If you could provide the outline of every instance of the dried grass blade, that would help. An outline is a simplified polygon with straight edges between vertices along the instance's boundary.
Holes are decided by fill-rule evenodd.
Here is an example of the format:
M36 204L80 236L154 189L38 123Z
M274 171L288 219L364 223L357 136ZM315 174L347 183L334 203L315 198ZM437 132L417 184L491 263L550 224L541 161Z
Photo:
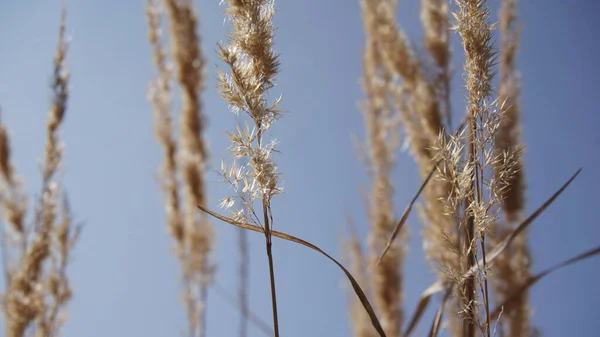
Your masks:
M448 289L444 295L443 299L437 311L429 333L429 337L436 337L438 334L440 328L444 310L446 304L449 297L450 297L451 291Z
M416 201L426 186L433 176L434 173L441 161L442 160L438 160L427 177L423 182L406 209L403 214L400 220L397 224L393 231L391 236L385 248L381 254L376 262L375 267L377 267L391 246L397 235L405 223Z
M316 246L306 241L288 234L272 230L271 231L271 235L279 238L299 244L312 249L320 253L336 264L345 274L351 283L356 294L361 301L371 320L373 326L381 337L387 337L373 309L364 292L358 283L348 270L339 262L328 254ZM261 233L265 231L260 227L241 222L235 220L218 214L207 209L200 205L197 205L199 209L216 218L224 222L228 223L237 227Z
M418 304L409 323L402 336L408 337L416 326L420 319L423 314L428 306L432 296L444 290L445 289L450 292L452 285L443 283L438 281L432 285L424 291Z
M435 171L438 167L442 160L442 158L435 163L427 177L423 182L417 192L404 212L400 220L394 229L393 233L384 250L379 257L374 266L377 267L380 263L382 259L387 252L391 246L397 235L405 223L416 201L426 186L432 178ZM455 136L461 133L466 125L466 117L454 132Z
M541 206L509 234L486 258L486 263L490 263L502 253L514 239L528 227L543 211L553 203L556 199L572 182L579 174L582 169L580 168L573 174L569 180L565 183ZM417 324L428 305L432 296L444 290L450 290L453 284L437 281L432 285L423 293L406 331L403 336L408 337ZM462 276L463 280L473 275L477 269L478 264L476 264ZM483 261L479 261L479 265L483 265Z
M555 200L572 182L579 174L582 169L580 168L575 172L567 182L562 185L560 189L555 192L549 199L532 214L517 227L496 247L492 253L487 256L486 263L490 263L497 258L518 235L528 228L528 226L552 204ZM477 263L461 277L465 279L473 275L477 269ZM483 264L483 260L479 260L479 265Z
M589 250L574 257L570 258L555 265L533 276L526 282L517 290L503 303L496 308L492 313L490 317L491 321L495 319L499 316L502 311L502 308L508 306L524 292L536 283L546 276L562 268L570 265L584 260L592 257L596 255L600 254L600 246L597 246L596 248Z

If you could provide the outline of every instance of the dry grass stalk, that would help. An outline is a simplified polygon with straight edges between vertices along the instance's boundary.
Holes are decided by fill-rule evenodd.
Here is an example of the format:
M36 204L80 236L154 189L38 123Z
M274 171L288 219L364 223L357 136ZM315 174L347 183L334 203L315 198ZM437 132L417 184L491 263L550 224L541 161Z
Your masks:
M432 82L437 94L440 109L441 111L443 106L443 114L446 118L446 127L451 129L452 125L452 115L450 99L450 89L451 75L450 64L451 58L449 22L448 18L449 12L449 5L447 0L421 0L421 20L424 30L424 34L423 38L424 44L433 62L434 67L432 77Z
M425 44L434 65L433 69L428 69L427 62L418 59L395 19L395 1L363 1L363 8L368 8L370 15L365 17L370 24L366 26L370 31L382 56L388 71L395 80L391 88L391 94L395 97L396 107L402 117L405 134L417 163L423 180L430 173L435 162L432 147L440 134L445 134L451 122L449 96L450 90L449 86L451 73L449 69L450 55L448 24L448 7L445 1L422 1L421 17L423 22L425 34ZM436 179L427 185L423 194L424 203L419 206L419 213L425 225L423 231L424 247L428 260L444 266L439 274L442 279L461 274L465 267L461 265L462 254L458 224L441 200L447 199L451 192L451 183ZM457 307L456 301L450 300L449 307ZM445 115L448 125L444 125L442 115Z
M506 184L499 194L506 221L497 225L496 237L500 239L511 231L514 223L522 220L522 213L524 206L524 175L521 162L520 127L520 108L519 104L520 88L519 74L515 69L516 52L519 44L519 31L516 10L517 4L516 0L504 0L500 13L501 46L500 61L499 101L504 104L504 116L495 140L495 148L498 153L516 153L513 174L505 180ZM523 233L506 252L499 257L494 264L492 270L494 275L492 283L496 292L498 301L502 303L510 298L515 289L522 287L531 277L531 261L526 233ZM519 296L513 299L503 310L503 316L499 323L499 331L501 335L514 336L528 336L530 332L530 312L528 304L528 291L523 291ZM503 174L501 167L495 171L497 176Z
M2 226L2 262L4 270L6 284L8 284L10 272L9 261L23 258L20 254L12 256L14 252L8 249L10 244L19 246L16 250L21 252L25 251L27 240L25 220L28 208L27 199L21 182L11 162L11 149L9 133L5 125L0 124L0 172L2 176L3 185L2 200L2 213L6 226Z
M230 33L227 46L219 45L220 58L231 68L229 75L219 70L219 85L221 93L233 112L237 113L243 111L251 118L253 126L238 127L236 133L230 133L229 138L232 143L230 150L234 158L248 161L246 165L238 167L235 160L228 170L223 161L220 174L234 189L236 195L223 199L222 207L231 208L238 200L243 207L234 212L235 219L261 227L265 237L266 250L269 264L274 327L274 335L279 336L278 319L272 251L271 253L273 220L271 201L273 196L282 192L275 162L271 158L271 154L276 151L275 142L265 143L264 136L268 129L281 113L277 108L280 98L275 99L273 103L268 103L267 92L274 86L273 81L279 70L278 56L272 51L274 29L272 23L274 12L274 2L269 0L229 0L226 13L234 28ZM260 203L258 215L255 208L255 202Z
M394 16L395 8L393 1L377 1L371 0L366 3L372 14L369 19L371 23L377 45L389 71L396 80L402 80L401 84L394 81L392 92L395 98L397 108L401 114L406 136L419 166L419 171L424 179L434 166L433 154L431 147L440 133L445 133L439 101L438 91L448 91L448 89L437 89L427 76L427 72L423 63L415 55L407 40L403 31L399 28ZM425 249L430 260L441 262L454 268L458 267L458 258L452 254L448 254L437 248L443 243L439 241L442 232L452 234L456 232L455 224L444 214L443 205L438 199L447 197L449 187L436 181L428 185L424 193L426 201L420 213L427 224L424 234L426 241ZM435 15L428 12L433 5L424 1L423 17L428 20L426 26L428 45L431 46L432 57L440 67L439 72L445 79L449 74L447 63L450 55L449 50L442 52L439 47L447 43L441 27L447 27L447 18L440 15L439 11L443 11L443 5ZM430 244L427 240L438 240ZM443 22L433 22L434 18ZM452 244L456 246L455 239Z
M492 92L492 85L494 52L491 41L491 26L488 22L489 12L484 2L480 0L457 1L458 10L455 14L456 21L454 27L460 35L465 55L465 63L464 67L466 87L468 95L467 117L468 121L467 160L464 165L469 173L466 199L464 203L464 216L463 223L465 230L464 250L467 254L467 264L470 269L478 263L478 246L481 242L483 261L483 265L479 268L479 273L470 277L458 287L464 297L463 310L464 317L463 336L474 337L476 333L476 324L486 336L490 337L490 329L489 324L480 325L479 314L481 304L478 300L476 283L479 282L483 299L483 306L489 319L489 310L486 263L485 256L485 235L489 227L496 221L489 216L489 209L483 200L484 180L484 169L491 158L485 158L489 140L488 135L494 131L487 128L496 127L494 108L488 105Z
M467 263L470 269L477 267L477 272L463 284L459 284L458 289L462 291L464 298L462 314L466 317L463 331L463 336L475 336L477 326L485 336L491 336L489 313L490 308L488 288L488 267L486 263L486 250L485 239L491 229L497 222L501 200L499 196L507 182L514 174L517 163L518 151L506 151L499 155L493 150L504 113L492 99L492 79L494 75L493 65L497 55L492 43L492 25L488 23L490 14L484 0L457 0L458 11L454 14L456 19L454 29L459 33L465 54L465 63L464 68L466 87L468 94L467 116L468 120L468 137L465 145L467 156L466 161L462 164L463 172L468 172L468 176L458 180L465 184L465 194L463 206L461 223L465 229L464 249L467 254ZM485 319L481 322L480 314L485 309ZM488 173L495 168L496 175ZM449 150L457 147L450 145Z
M63 158L64 150L59 140L58 131L64 119L68 95L68 82L69 76L65 64L67 45L65 37L66 12L63 8L59 32L59 39L55 56L52 88L53 96L46 128L46 141L42 171L42 187L32 226L26 225L25 220L27 209L26 201L10 159L10 147L8 135L5 125L0 125L1 173L3 182L2 201L4 219L10 225L3 229L3 260L7 282L4 297L5 328L7 337L22 337L29 333L39 337L58 336L62 325L66 319L65 307L73 294L67 278L66 269L70 252L78 237L78 230L73 224L68 206L65 200L58 216L57 204L61 188L56 176Z
M433 116L428 118L420 117L421 121L425 120L432 130L437 127L437 136L430 132L427 137L414 143L413 150L417 157L422 177L431 169L436 154L432 151L432 144L436 142L440 136L449 137L448 131L452 129L452 112L450 100L450 89L451 76L450 63L451 59L449 17L449 3L444 0L421 0L421 18L424 34L423 39L429 58L433 61L431 69L427 69L427 63L423 59L421 69L422 87L427 88L422 94L415 93L410 94L414 108L414 114L424 116ZM465 253L461 246L462 236L459 222L456 218L457 209L449 208L442 200L449 200L454 192L453 182L438 178L425 190L424 203L419 208L419 215L426 225L423 231L424 248L430 262L434 262L439 269L441 279L452 279L466 270L465 261ZM456 319L456 315L448 315L451 330L456 337L462 334L462 322ZM460 305L458 295L446 301L447 309L451 312L458 312ZM450 166L458 167L458 163L441 162L442 168L448 171L452 170ZM446 124L441 123L444 115ZM412 129L408 123L406 129ZM420 134L414 131L408 134ZM421 150L414 150L418 145ZM437 112L427 112L431 110L437 110ZM412 136L411 141L416 137Z
M386 245L395 225L393 206L393 190L391 175L395 162L394 158L399 142L399 129L400 116L390 100L389 87L394 83L377 46L378 38L378 11L376 2L366 0L361 2L365 30L367 39L363 57L363 88L366 98L361 104L366 127L369 170L372 178L371 192L368 201L371 230L368 239L371 252L370 257L372 264L378 259L379 255ZM403 245L405 240L397 240L390 248L385 257L373 271L370 284L373 290L375 308L380 318L387 336L395 336L399 335L403 320L402 301L402 264L405 251ZM364 334L368 326L356 326L355 334ZM390 7L394 7L394 2L388 0L385 4ZM353 309L353 315L364 315ZM406 239L406 231L401 231L401 236ZM353 320L361 321L357 316ZM355 254L355 258L360 258Z
M421 0L421 19L424 30L424 43L428 53L426 58L418 58L395 20L395 0L362 0L365 30L374 48L380 56L393 80L387 86L393 96L402 119L405 133L424 179L437 161L441 161L436 179L427 185L423 193L423 202L419 210L425 226L423 234L425 252L429 260L441 266L439 277L456 284L454 297L449 300L447 309L454 313L449 319L452 332L454 336L475 336L477 327L486 335L490 334L488 319L482 320L480 314L484 311L489 316L488 268L485 257L485 235L495 226L501 204L510 220L521 210L522 195L516 195L522 191L519 159L521 147L517 134L515 118L505 118L519 113L514 104L509 105L513 110L499 109L492 99L493 64L496 54L491 43L491 25L487 22L490 16L484 0L456 0L458 11L455 15L456 23L454 28L461 36L466 58L465 79L469 97L467 113L468 129L451 136L446 130L451 128L450 81L449 5L444 0ZM505 44L505 61L512 70L515 46ZM503 74L506 90L514 85L515 76ZM472 268L478 268L471 278L464 279L460 276ZM515 91L503 94L506 101L515 96ZM514 195L512 201L504 197L510 190ZM372 122L367 121L367 129L373 131ZM514 184L516 189L506 188Z
M169 24L171 48L175 66L176 77L179 83L183 104L181 116L179 145L180 143L180 168L184 186L184 225L186 234L184 238L187 247L188 273L196 275L190 281L199 287L197 296L205 304L207 288L213 273L209 257L213 240L213 230L204 214L197 212L196 205L206 205L205 184L203 176L207 159L207 153L202 135L204 125L199 94L204 88L204 60L200 52L200 41L196 32L197 22L191 0L165 0L164 4L169 18ZM199 329L203 330L205 313L201 306L193 317L201 317Z
M521 155L520 134L520 108L519 104L520 92L520 75L515 66L516 53L519 43L519 31L516 14L516 0L503 0L500 15L501 44L500 63L499 101L504 105L504 115L495 142L496 150L500 153L511 152ZM514 174L506 180L507 186L501 192L501 203L506 217L509 222L515 222L521 220L524 206L524 180L521 159L517 158ZM497 172L498 176L503 172Z
M482 195L488 182L483 174L485 168L497 159L486 155L492 142L488 136L494 134L499 115L488 100L491 90L491 63L493 55L489 41L490 27L486 22L487 13L482 2L457 2L459 9L457 30L462 34L467 58L467 90L471 93L468 114L471 121L470 138L466 140L462 132L453 137L447 133L442 121L442 105L446 110L447 122L451 124L448 94L450 72L448 66L450 55L447 31L448 23L444 3L423 1L421 17L424 25L426 46L436 68L435 77L430 78L426 62L417 59L393 19L393 10L383 11L380 16L383 23L380 38L380 47L387 59L389 70L404 82L395 90L398 107L403 110L405 129L422 175L428 174L435 162L443 160L435 183L430 184L424 193L424 202L420 214L427 225L424 231L425 250L429 259L441 265L440 277L458 282L457 290L458 300L449 301L449 308L455 312L461 311L466 319L463 327L450 320L454 335L474 336L476 325L489 334L487 326L481 325L478 315L481 306L489 311L485 257L485 250L477 251L479 244L483 245L486 230L489 226L495 199L484 200ZM479 254L484 254L484 263L476 277L466 281L459 277L477 262ZM479 282L484 304L478 303L475 284ZM466 152L471 153L467 160L463 159ZM487 190L494 192L494 185ZM485 130L484 125L492 125Z
M181 262L184 284L184 300L188 316L188 327L190 336L204 336L206 331L205 310L207 291L213 272L213 267L210 263L210 255L213 239L213 230L206 217L196 211L196 205L206 204L205 185L203 177L207 154L202 136L203 128L200 94L204 87L204 62L199 48L200 44L196 31L197 21L191 1L171 0L164 1L169 22L169 34L176 78L180 88L183 103L179 139L173 135L173 119L170 109L170 90L171 70L168 63L168 59L160 41L161 10L157 1L149 0L146 7L146 14L149 27L149 40L152 46L154 59L158 72L158 78L152 83L149 98L154 108L156 135L163 150L164 162L161 174L165 196L165 205L169 230L176 243L177 254ZM184 191L180 194L179 173L182 177Z

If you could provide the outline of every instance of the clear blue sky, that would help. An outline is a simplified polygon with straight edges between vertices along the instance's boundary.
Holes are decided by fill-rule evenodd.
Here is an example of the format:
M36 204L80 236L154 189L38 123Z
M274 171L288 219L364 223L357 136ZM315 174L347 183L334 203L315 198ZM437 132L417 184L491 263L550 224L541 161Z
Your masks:
M68 35L73 38L67 61L72 72L68 113L63 133L67 148L65 181L76 217L86 223L69 272L75 291L64 336L179 336L186 323L179 297L179 268L169 251L173 242L166 232L162 203L155 176L162 157L154 137L152 114L146 99L147 85L153 73L142 0L112 1L70 1L68 6ZM312 242L340 257L340 236L346 229L344 212L349 211L361 225L366 218L357 186L367 180L352 148L351 133L363 137L362 117L357 108L363 36L358 3L352 0L278 1L276 48L281 54L282 68L274 92L283 94L282 108L291 111L271 129L283 153L277 156L286 192L275 199L273 206L278 228ZM585 169L569 190L535 223L531 232L534 266L537 271L600 242L600 216L598 210L600 147L598 104L600 48L597 43L599 2L550 0L542 2L523 0L519 7L524 26L518 61L523 77L523 135L528 148L525 156L529 211L537 207L580 166ZM0 1L0 102L3 122L10 127L16 166L26 180L28 192L35 193L39 185L38 162L43 150L43 131L49 100L51 61L56 43L60 1L32 0ZM312 251L278 240L274 247L282 336L350 336L343 275L329 262ZM597 283L600 261L595 259L565 269L537 284L532 292L533 320L547 336L592 336L600 331ZM215 169L221 157L228 158L225 130L234 128L235 119L215 91L215 66L224 66L216 59L216 42L224 39L228 27L223 25L223 8L217 0L197 1L203 52L208 60L208 86L202 96L209 125L207 137ZM251 309L269 322L270 306L266 259L261 235L251 234ZM410 220L411 242L406 270L406 310L411 312L421 291L434 280L423 259L415 216ZM216 220L217 236L215 255L218 261L217 281L232 292L236 292L237 231ZM236 336L238 313L212 291L208 305L208 336ZM396 211L400 214L417 187L417 173L412 158L401 153L395 176L397 190ZM412 41L419 43L418 0L402 0L398 16ZM210 173L210 205L214 208L228 190ZM460 109L463 97L461 89L454 93L455 110ZM458 70L455 88L461 88L459 57L453 60ZM460 46L454 45L454 54L460 54ZM251 327L251 336L262 335ZM495 11L498 0L489 2Z

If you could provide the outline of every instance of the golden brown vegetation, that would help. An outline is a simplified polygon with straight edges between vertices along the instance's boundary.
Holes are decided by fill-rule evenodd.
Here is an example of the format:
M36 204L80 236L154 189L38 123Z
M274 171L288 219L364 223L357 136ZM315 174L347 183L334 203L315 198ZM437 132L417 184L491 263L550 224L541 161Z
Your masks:
M59 38L54 60L54 68L52 82L52 101L46 126L46 141L42 171L42 186L40 196L34 211L32 223L28 223L27 216L28 209L27 200L17 173L11 161L11 149L9 135L5 125L0 124L0 173L2 182L1 199L3 219L6 225L1 228L2 236L2 253L5 282L5 290L2 301L5 320L5 335L9 337L20 337L32 334L39 337L58 336L61 327L66 318L66 306L72 295L72 291L66 273L70 252L78 237L78 228L73 224L66 196L61 197L61 182L56 176L63 158L64 146L60 143L58 131L64 119L67 107L69 75L65 63L67 48L65 40L65 27L66 13L63 9L59 32Z
M158 71L158 77L151 83L149 99L154 108L155 128L157 138L163 150L164 163L160 174L163 187L168 228L176 243L176 254L180 261L184 282L183 297L188 317L188 331L190 336L205 336L205 307L207 292L213 274L210 256L213 239L212 228L206 216L196 210L196 205L204 205L206 201L204 175L207 158L207 153L203 138L203 117L201 107L200 94L204 87L204 63L200 50L197 32L197 21L191 1L165 0L161 5L155 0L147 0L146 15L149 28L148 38L152 46L155 65ZM179 139L174 134L171 107L171 92L170 81L173 76L167 53L162 46L160 33L162 7L166 8L169 28L169 39L174 67L175 76L181 92L182 107ZM179 176L183 181L183 187L179 183Z
M397 131L399 119L399 114L393 107L393 103L389 98L389 89L392 84L391 72L386 68L383 62L382 53L378 47L377 18L377 9L374 2L362 1L362 6L364 14L364 25L368 37L363 57L363 66L365 75L363 81L363 89L367 98L362 105L363 114L368 137L367 141L368 157L372 182L371 192L368 198L371 232L368 240L371 252L370 260L374 262L386 245L388 236L393 229L393 192L391 172L394 165L394 157L399 141ZM398 240L389 249L386 256L371 274L371 284L375 308L379 313L383 328L388 336L395 336L399 335L403 320L402 305L402 285L401 272L404 252L403 243ZM354 263L360 264L358 260Z
M273 229L275 219L271 205L272 198L283 191L272 154L277 151L275 141L267 141L267 131L284 111L277 109L281 98L268 98L281 64L273 48L275 7L272 0L227 0L226 15L232 27L226 43L218 46L219 56L229 70L218 72L218 90L233 112L247 114L249 122L228 134L233 161L229 166L222 160L219 174L235 191L220 204L232 213L230 219L207 209L205 170L209 158L204 139L205 117L200 96L204 88L205 64L200 47L198 19L191 0L146 0L148 36L157 73L147 96L153 107L156 137L164 158L159 177L163 193L167 227L175 243L175 253L180 263L189 337L206 336L206 302L214 271L212 256L214 234L208 215L241 228L240 253L247 254L243 233L247 230L264 234L269 271L273 318L272 330L249 310L244 280L247 275L246 259L241 266L240 308L243 319L239 336L246 337L245 319L257 325L265 334L280 336L271 238L277 237L317 251L338 266L347 277L356 295L350 298L350 316L355 337L410 336L435 294L443 295L428 334L437 336L445 316L450 335L460 337L488 336L529 336L531 329L528 288L556 269L600 253L600 248L593 249L533 276L526 229L565 190L579 171L528 218L524 218L525 189L520 132L520 80L515 61L519 40L516 0L503 0L500 15L501 44L498 51L493 44L493 22L485 0L455 0L453 11L447 0L421 0L424 54L420 56L410 44L395 16L396 0L360 0L365 36L362 86L365 97L360 106L364 117L370 189L366 195L369 219L368 251L364 251L356 230L347 244L351 271L312 243ZM59 336L72 291L65 271L79 232L72 219L66 198L61 199L61 181L57 178L64 152L58 133L66 112L69 76L66 69L65 14L63 10L54 65L52 96L42 171L42 190L30 223L26 220L29 208L21 182L11 160L11 149L8 128L0 122L0 202L4 224L0 228L5 290L2 299L6 337L40 336ZM404 225L416 201L423 227L421 235L426 258L436 270L437 281L424 292L414 312L403 309L403 281L408 235ZM408 142L423 182L401 218L395 219L394 184L393 169L400 140ZM452 70L451 36L459 38L465 58L463 72L466 94L465 115L459 128L453 129L453 110L450 102ZM176 129L171 104L178 88L181 102L180 125ZM492 85L496 70L500 73L497 91ZM168 37L161 36L162 26L168 26Z
M235 133L227 133L231 144L230 151L234 159L243 160L248 164L239 166L234 161L228 172L226 164L222 162L220 174L223 178L235 191L235 195L224 199L222 205L229 210L237 202L241 208L231 212L236 220L252 224L262 229L265 237L265 246L269 264L274 336L279 336L278 312L272 251L272 229L274 225L271 204L272 197L282 192L276 165L270 156L276 151L275 142L265 143L265 134L282 112L276 108L281 98L275 99L272 103L268 102L267 93L274 85L273 81L278 72L279 65L278 56L273 51L273 27L272 22L275 12L272 1L264 0L246 1L240 0L229 0L226 13L234 28L229 35L228 44L224 46L219 45L219 56L230 68L229 75L219 70L219 87L221 94L234 113L245 112L251 119L252 128L247 123L244 128L238 126ZM242 310L246 310L244 297L242 297ZM240 276L244 277L244 268Z
M420 57L408 43L404 33L395 19L396 4L395 0L361 0L365 33L363 88L366 98L363 108L369 153L369 171L372 175L372 194L369 199L371 228L369 239L375 258L383 251L371 273L364 273L364 262L358 238L353 238L349 251L353 270L367 289L373 289L377 313L388 336L404 336L410 334L433 293L447 290L429 334L437 334L444 311L453 336L492 336L491 322L498 317L498 311L490 312L492 297L499 303L511 303L501 307L504 316L495 325L502 336L528 336L531 330L527 299L531 276L527 235L523 234L513 237L509 248L497 250L513 234L521 221L524 201L523 172L521 160L523 146L520 139L519 76L515 68L515 56L518 45L516 0L503 0L500 16L502 43L498 52L492 44L492 23L486 3L481 0L457 0L451 21L448 2L443 0L421 0L421 14L426 54ZM400 333L404 316L401 304L402 296L404 224L412 203L399 221L393 219L390 169L393 164L394 150L400 136L408 142L424 182L419 213L424 226L422 237L427 258L438 272L439 283L426 291L406 330ZM465 57L464 77L467 94L467 106L463 124L453 133L450 97L451 64L450 31L458 33ZM373 336L374 331L353 303L350 311L354 336ZM500 83L497 94L492 85L498 55L500 59ZM493 261L486 259L486 252L493 251ZM401 116L402 133L397 126L397 116Z
M230 0L227 14L234 27L226 47L219 45L221 59L230 67L230 74L219 71L219 89L233 111L247 113L252 119L252 126L238 127L237 132L229 135L233 157L247 160L247 165L232 164L229 168L222 162L220 174L237 194L224 199L221 206L230 210L237 202L243 207L233 212L230 219L198 205L202 211L239 228L264 233L270 270L274 332L277 337L279 332L271 247L272 236L298 243L321 253L343 270L357 295L350 305L352 325L355 336L409 336L435 293L444 293L429 334L435 337L441 328L442 316L446 313L452 335L470 337L478 335L492 336L492 321L499 322L500 335L527 336L530 329L527 305L527 288L540 279L531 276L525 228L577 177L578 172L534 214L520 223L524 197L521 157L523 151L519 137L518 78L515 68L515 52L518 47L515 0L504 0L501 18L503 43L499 54L492 43L492 25L489 11L484 0L456 0L456 13L450 13L448 2L441 0L421 0L421 12L427 56L417 56L394 17L396 6L395 0L360 0L367 41L363 56L363 88L366 98L361 104L367 133L367 155L372 186L367 199L370 227L368 260L355 234L349 241L352 274L330 255L306 241L274 230L270 198L281 192L276 166L269 156L275 149L274 143L263 145L263 135L281 113L276 108L279 98L269 105L265 95L278 71L278 57L272 51L274 2L263 0ZM423 243L427 258L438 271L439 280L426 291L405 330L402 303L403 262L405 255L406 230L401 230L415 202L422 193L419 213L424 224ZM394 220L392 176L395 155L401 135L408 140L424 181L419 191L399 221ZM450 30L457 31L465 56L464 73L467 95L465 119L457 131L452 130ZM492 85L497 55L502 59L500 89L497 95ZM571 260L567 264L598 253L595 249ZM506 311L506 318L499 320L499 311ZM500 306L492 311L493 299ZM398 126L403 125L404 133L399 133ZM242 303L242 313L248 308Z

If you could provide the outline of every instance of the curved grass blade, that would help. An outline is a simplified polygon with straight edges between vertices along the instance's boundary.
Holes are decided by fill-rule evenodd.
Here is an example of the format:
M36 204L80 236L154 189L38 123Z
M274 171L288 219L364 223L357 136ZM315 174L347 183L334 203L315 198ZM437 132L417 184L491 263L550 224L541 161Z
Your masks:
M335 259L325 252L316 246L306 241L288 234L272 230L270 231L272 236L299 244L314 250L320 253L336 264L345 274L350 282L356 294L361 301L371 320L371 323L378 333L380 337L387 337L375 313L364 292L358 283L347 269ZM206 213L224 222L228 223L237 227L261 233L264 233L264 229L260 227L241 222L235 220L218 214L207 209L200 205L196 206Z
M436 170L443 159L439 159L432 168L426 179L424 180L419 189L405 210L400 220L394 229L392 235L383 251L376 262L375 267L379 265L382 259L387 252L391 246L397 235L405 223L416 201L422 192L433 176ZM466 117L462 122L460 126L454 131L454 135L458 135L463 129L467 125Z
M562 185L560 189L555 192L547 201L517 227L511 231L507 238L504 239L486 258L486 263L490 263L498 257L517 236L528 228L530 224L550 206L555 200L572 182L579 174L582 169L580 168L575 172L567 182ZM462 277L463 280L472 276L477 269L477 265L483 265L483 261L481 259L479 263L472 266L470 270L465 273Z
M600 245L595 248L587 251L576 256L561 262L531 277L519 288L503 303L496 308L492 313L489 320L494 320L499 316L502 311L504 307L510 306L515 300L519 298L521 294L543 278L556 271L570 265L584 260L592 257L596 255L600 254Z
M429 337L437 337L440 328L444 310L446 304L449 297L450 297L451 291L448 289L444 295L443 299L437 311L433 322L429 333Z
M572 182L579 174L582 169L580 168L573 174L569 180L565 183L541 206L518 226L510 232L510 233L486 258L486 263L490 263L496 259L520 233L527 229L529 225L551 205L556 199ZM412 317L404 336L408 337L420 319L428 305L432 296L444 290L450 290L454 286L449 283L441 281L435 281L423 294ZM480 260L478 264L473 265L468 271L461 276L462 281L463 280L470 277L476 272L478 265L482 265L484 261Z
M423 182L406 209L405 210L400 220L396 225L388 242L385 248L381 254L376 262L375 267L379 265L382 259L387 252L391 246L397 235L405 223L416 201L428 183L431 179L437 167L441 161L441 159L436 163L427 177Z
M402 336L408 337L414 329L428 306L432 296L446 289L450 294L453 287L453 285L451 284L438 281L432 285L424 291L418 304L405 331Z

